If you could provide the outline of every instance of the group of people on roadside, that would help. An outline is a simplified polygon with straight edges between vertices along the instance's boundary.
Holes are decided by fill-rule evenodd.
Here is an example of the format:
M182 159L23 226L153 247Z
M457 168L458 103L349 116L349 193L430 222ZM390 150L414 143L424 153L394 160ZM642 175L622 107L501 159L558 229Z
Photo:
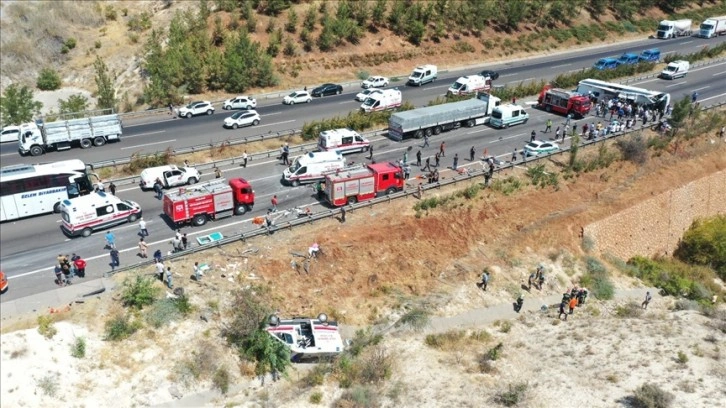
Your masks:
M584 304L586 300L589 293L586 288L579 288L575 285L571 290L564 293L561 302L559 306L559 313L558 318L561 319L563 315L566 322L568 316L573 314L576 307ZM565 310L569 308L569 311Z
M85 277L86 261L82 259L78 254L74 253L71 256L67 255L59 254L57 258L57 263L55 266L54 271L56 278L55 283L59 286L64 286L72 284L72 278L76 276L83 278Z

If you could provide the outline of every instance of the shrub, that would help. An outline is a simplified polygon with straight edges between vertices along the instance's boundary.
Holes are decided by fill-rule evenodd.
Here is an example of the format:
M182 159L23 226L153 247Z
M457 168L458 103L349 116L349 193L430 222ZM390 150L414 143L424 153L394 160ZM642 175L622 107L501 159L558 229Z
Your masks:
M41 389L43 395L47 396L52 398L55 397L59 388L56 376L50 375L41 378L36 381L37 387Z
M77 43L76 39L71 37L71 38L66 39L65 43L64 41L64 46L68 48L70 51L70 49L74 49L76 47Z
M363 383L377 383L391 378L393 370L394 360L390 353L388 353L384 347L376 346L369 350L367 354L361 363L360 367L358 380Z
M96 40L98 41L95 41L94 46L96 49L100 49L102 46L102 42L100 40Z
M620 151L624 159L640 165L644 164L648 159L647 150L648 146L644 138L639 134L637 134L626 138L620 138L616 141L616 145Z
M130 31L142 32L152 27L151 13L144 11L139 14L133 16L127 21L127 26Z
M688 362L688 357L684 352L680 351L678 351L676 360L679 364L684 365Z
M253 286L238 290L234 295L230 308L232 320L222 329L222 334L231 344L242 345L255 331L259 329L261 323L265 322L274 309L269 303L269 288L258 286Z
M507 407L512 407L517 405L523 402L526 396L528 388L528 383L515 383L513 384L508 384L506 389L497 393L494 397L494 401L499 404L503 405Z
M722 280L726 280L726 244L726 215L718 215L708 219L699 219L694 221L690 227L685 233L674 254L679 259L685 262L700 265L707 265L712 267L717 273Z
M51 68L43 68L40 72L38 77L36 83L37 88L44 91L55 90L59 89L61 85L61 79L59 73Z
M640 305L635 302L629 302L623 305L618 305L615 310L615 316L623 318L635 318L642 316L643 310Z
M634 394L630 399L631 405L635 408L666 408L670 407L673 401L674 397L671 393L665 391L655 384L645 383L635 390Z
M318 391L312 392L309 398L309 402L313 404L319 404L322 400L323 395L322 392Z
M427 346L441 350L448 349L453 349L462 344L466 336L466 332L459 330L455 331L451 330L443 333L429 334L426 336L424 341Z
M666 295L675 296L682 296L705 304L709 303L713 292L720 292L719 287L713 283L717 277L713 270L705 267L688 265L676 260L670 260L661 258L653 259L637 256L630 259L627 264L633 267L631 274L636 277L663 290Z
M53 324L54 322L53 317L49 316L42 315L37 317L38 327L38 332L47 339L51 339L56 333L57 335L57 330Z
M589 288L591 294L599 299L606 300L612 299L614 296L614 286L609 278L607 269L605 267L600 261L593 257L588 257L586 260L586 271L580 279L581 285Z
M533 185L543 188L550 185L554 187L558 186L559 182L557 173L553 172L546 172L544 164L540 164L532 167L528 168L526 173L528 177L530 177Z
M370 346L374 346L379 344L383 340L383 336L381 334L373 333L371 329L367 328L368 329L360 329L356 331L355 336L352 340L350 346L346 349L346 353L354 357L360 355L364 349Z
M500 178L491 183L491 190L499 192L507 196L509 196L513 194L524 186L522 182L518 179L513 176L509 176L505 178Z
M115 341L119 341L127 338L134 334L142 325L137 321L132 322L127 315L120 314L108 320L105 324L105 340Z
M151 305L156 299L159 289L155 284L154 279L148 276L137 275L134 280L127 278L124 280L121 294L121 299L124 306L141 309L145 306Z
M422 331L430 322L430 312L422 308L416 307L402 315L400 319L397 321L396 326L406 326L411 329L415 331Z
M357 74L358 79L363 80L365 80L370 77L370 75L368 71L360 70Z
M71 346L71 355L76 358L84 358L86 353L86 342L84 337L76 337L74 342Z
M309 387L319 386L323 384L326 376L332 371L332 367L329 363L325 362L321 362L310 369L307 374L302 380L303 384Z
M155 328L159 328L167 324L172 321L179 319L181 315L175 303L175 299L169 298L165 298L153 303L151 307L149 307L145 314L145 319L148 324Z
M106 6L104 12L105 17L107 20L114 21L117 19L117 12L113 6Z
M512 325L511 322L507 321L503 321L500 326L500 332L504 333L508 333L511 329Z
M224 367L219 367L214 373L212 378L212 382L215 388L219 389L222 394L226 395L229 390L230 382L230 374L228 370Z
M349 408L353 407L358 408L373 408L379 406L378 397L378 392L370 387L362 386L357 386L349 390L346 390L337 401L333 405L334 408Z

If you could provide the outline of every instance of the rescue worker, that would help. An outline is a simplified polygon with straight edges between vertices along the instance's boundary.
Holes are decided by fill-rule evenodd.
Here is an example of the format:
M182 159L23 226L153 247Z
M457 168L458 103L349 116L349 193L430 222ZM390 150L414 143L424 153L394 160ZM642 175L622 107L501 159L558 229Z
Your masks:
M520 312L523 305L524 298L524 294L522 293L520 293L520 294L516 301L515 310L518 314Z

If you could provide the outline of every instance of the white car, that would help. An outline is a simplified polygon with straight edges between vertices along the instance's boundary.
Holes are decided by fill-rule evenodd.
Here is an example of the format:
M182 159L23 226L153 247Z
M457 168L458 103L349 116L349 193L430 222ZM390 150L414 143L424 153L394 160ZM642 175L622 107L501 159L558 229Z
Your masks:
M223 125L225 128L229 128L236 129L239 127L252 126L256 126L261 121L259 114L254 110L249 110L247 111L242 111L234 113L231 117L226 118Z
M381 93L381 90L373 89L366 89L356 94L355 99L357 101L363 102L364 101L372 94L377 93Z
M295 91L289 95L285 96L283 100L284 104L292 105L298 103L311 103L312 99L311 95L306 91Z
M385 77L379 76L370 76L367 80L363 81L361 85L363 89L373 88L384 87L389 84L389 79Z
M0 136L0 143L13 142L19 142L20 128L17 126L8 126L3 128Z
M223 110L238 109L245 109L247 110L256 108L257 103L255 98L253 98L246 96L237 96L237 97L226 100L223 105Z
M192 102L186 106L179 109L177 113L179 117L191 118L192 116L203 115L203 114L212 115L215 110L210 101L196 101Z
M527 156L533 156L541 154L549 154L554 152L559 151L559 146L554 142L548 141L534 140L534 141L527 143L524 148L524 151Z

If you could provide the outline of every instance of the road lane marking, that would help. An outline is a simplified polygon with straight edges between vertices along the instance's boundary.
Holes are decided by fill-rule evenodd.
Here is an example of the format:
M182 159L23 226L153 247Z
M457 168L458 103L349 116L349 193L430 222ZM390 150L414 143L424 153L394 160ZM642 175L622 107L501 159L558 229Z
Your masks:
M569 63L567 64L563 64L550 67L550 69L564 67L572 65L573 64Z
M432 89L443 88L447 88L450 86L448 85L441 85L437 86L428 86L427 89Z
M4 154L0 155L0 157L11 156L13 156L17 154L18 153L7 153L9 154Z
M289 121L277 122L268 124L258 125L257 128L265 127L266 126L270 126L294 122L297 120L287 120Z
M693 42L695 41L687 41L685 42L680 43L682 44L688 44ZM669 53L672 52L674 51L669 51Z
M694 89L693 92L709 88L711 86L705 86L703 87Z
M131 146L124 147L119 150L135 149L134 148L149 146L166 143L173 142L177 140L175 139L170 139L172 140L168 140L157 142L144 144Z
M136 124L126 125L124 123L123 128L129 128L134 127L143 126L151 124L162 123L176 120L178 119L171 118L169 119L168 119L156 121L145 123Z
M358 102L354 100L347 100L349 101L338 102L339 105L346 104L353 102Z
M726 93L724 93L722 94L716 95L708 98L700 99L699 102L707 101L708 100L717 98L721 97L726 96Z
M726 71L722 71L724 72L720 72L712 75L713 76L718 76L726 73Z
M123 136L124 139L127 139L137 137L146 136L156 134L163 133L167 132L164 130L160 130L162 131L159 131L143 133L135 135L127 136Z
M665 88L668 88L682 85L687 83L687 81L683 81L683 82L673 84L665 86Z
M536 79L534 78L526 78L521 80L508 82L507 84L522 83L527 81L531 81Z

